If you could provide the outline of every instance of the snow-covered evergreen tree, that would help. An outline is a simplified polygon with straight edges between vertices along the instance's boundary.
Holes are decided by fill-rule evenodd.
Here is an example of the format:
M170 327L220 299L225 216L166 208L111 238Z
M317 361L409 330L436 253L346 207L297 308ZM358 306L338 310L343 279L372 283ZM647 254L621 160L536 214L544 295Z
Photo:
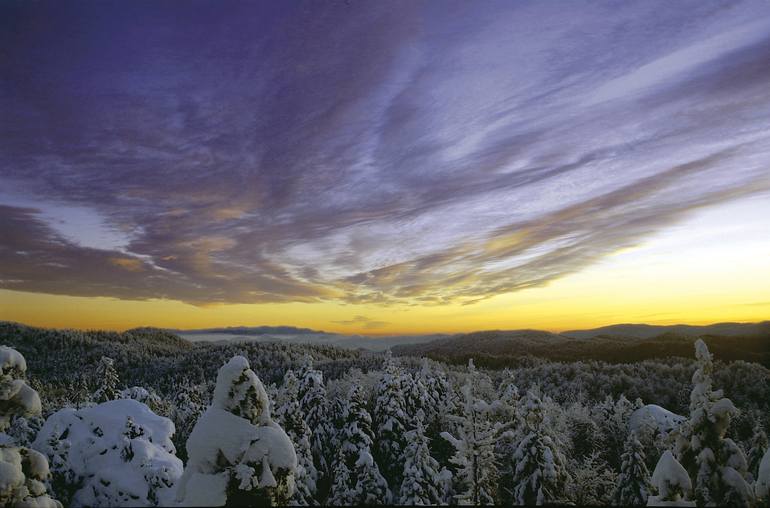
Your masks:
M102 356L95 370L95 382L98 387L91 398L97 403L102 403L108 401L117 399L119 396L118 383L119 385L119 377L117 372L114 367L114 359L105 356Z
M600 430L601 442L598 450L603 460L613 469L618 470L621 465L621 459L627 440L630 416L639 406L628 400L625 396L621 395L616 399L608 395L605 399L593 407L591 413Z
M472 360L469 363L469 374L462 390L464 401L462 416L456 417L456 437L448 432L440 434L456 448L451 462L457 466L458 493L455 497L462 504L485 505L494 504L498 485L498 470L494 450L498 433L489 417L491 407L483 400L476 397L473 392L474 380L476 372Z
M431 454L443 468L451 465L450 460L454 452L454 447L445 439L440 436L442 431L454 432L454 423L449 416L458 416L457 397L455 391L441 368L434 367L427 358L423 358L421 367L416 376L425 388L425 402L423 406L425 416L424 423L426 435L429 439Z
M526 423L527 434L519 444L514 455L515 470L513 475L512 496L516 504L539 505L547 503L557 503L566 501L566 487L569 477L565 465L566 461L558 445L550 434L544 420L542 400L530 390L524 400L523 416Z
M515 464L513 460L513 456L519 443L524 426L518 407L520 400L518 388L511 382L506 382L500 388L501 392L497 401L492 404L493 408L495 424L499 427L500 435L495 445L495 452L497 463L499 467L499 486L497 498L499 503L503 505L514 504L511 494ZM509 374L504 377L508 378Z
M331 446L334 430L330 423L331 419L328 404L326 389L321 371L314 369L312 357L306 355L299 373L298 399L301 413L312 433L311 446L315 468L321 476L329 476L333 453Z
M377 440L376 455L378 464L382 465L383 473L390 485L400 485L403 469L403 452L406 446L405 434L408 429L409 423L405 396L403 390L404 384L403 373L388 351L386 357L381 378L377 387L373 416L377 432Z
M278 397L279 405L276 410L276 418L283 427L293 444L297 455L297 471L295 475L295 492L291 499L291 504L303 506L316 504L315 498L317 487L318 474L313 461L311 445L312 433L300 411L298 397L299 381L290 369L285 375Z
M748 470L751 476L752 480L757 478L758 471L763 457L769 446L767 436L764 430L758 426L755 430L752 436L750 447L747 457Z
M45 456L26 446L29 436L24 435L23 443L18 441L17 436L25 433L20 431L9 434L4 433L13 424L19 427L27 426L30 419L38 418L41 413L41 405L38 393L27 384L24 378L27 368L25 359L17 350L4 346L0 346L0 506L47 508L61 508L61 503L52 497L46 485L50 477L48 462Z
M175 484L182 473L182 462L174 455L175 449L171 440L174 429L171 421L155 414L145 405L129 398L107 402L78 410L65 408L49 416L32 447L48 456L53 476L53 485L56 496L68 506L151 506L166 505L173 501Z
M426 436L422 421L424 414L419 410L415 422L415 428L405 434L407 445L404 455L404 469L403 478L400 489L399 504L404 505L438 505L444 502L442 481L438 462L430 456L429 441Z
M614 504L628 506L645 506L651 491L650 475L646 465L644 449L635 432L630 432L625 445L624 452L621 457L621 466L614 498Z
M24 379L27 367L24 357L14 349L4 346L0 346L0 432L5 432L11 425L12 420L17 417L33 417L41 414L41 403L38 393L28 385Z
M333 482L328 503L335 505L387 504L391 501L387 483L381 474L377 465L374 461L371 450L373 444L372 419L365 407L365 399L361 386L354 383L349 392L344 411L344 425L339 432L339 445L333 469Z
M722 390L713 390L712 385L713 362L707 346L701 339L695 343L697 367L692 379L693 385L690 400L690 419L682 424L676 437L676 450L678 460L688 472L694 486L694 498L699 505L749 504L753 498L752 490L745 479L748 469L744 453L731 439L725 437L732 417L736 414L737 410L730 399L723 397Z
M244 357L235 355L218 372L214 396L211 405L196 424L187 442L188 462L179 484L176 498L184 504L221 506L225 503L239 505L270 504L286 504L294 493L294 477L297 465L297 457L291 441L285 432L271 417L269 403L265 388Z
M695 502L687 501L691 496L692 484L687 472L670 451L665 451L659 460L652 475L651 482L657 492L657 495L648 497L648 506L656 506L665 504L669 506L693 506Z
M617 484L617 474L601 457L600 452L594 452L571 468L572 485L568 488L572 501L579 506L604 506L612 504L612 500Z
M42 454L30 448L0 445L0 506L19 508L62 508L62 504L51 497L47 491L46 483L50 477L47 459Z

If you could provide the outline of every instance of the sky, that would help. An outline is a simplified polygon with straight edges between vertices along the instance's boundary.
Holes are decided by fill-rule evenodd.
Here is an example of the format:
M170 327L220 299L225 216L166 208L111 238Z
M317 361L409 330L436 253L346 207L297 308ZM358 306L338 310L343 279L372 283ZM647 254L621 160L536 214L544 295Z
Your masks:
M723 321L757 321L770 318L770 5L765 1L392 1L267 2L29 1L0 1L0 318L42 326L123 329L143 325L180 328L284 324L345 333L394 334L525 328L560 330L627 322L702 324Z

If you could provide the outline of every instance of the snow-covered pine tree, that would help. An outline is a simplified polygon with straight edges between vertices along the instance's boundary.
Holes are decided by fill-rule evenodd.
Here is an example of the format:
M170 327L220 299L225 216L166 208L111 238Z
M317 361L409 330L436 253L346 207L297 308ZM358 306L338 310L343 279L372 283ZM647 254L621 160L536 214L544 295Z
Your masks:
M117 399L119 395L118 385L119 383L119 377L117 372L114 367L114 359L105 356L102 356L95 370L95 382L98 387L91 398L97 403L102 403L108 401Z
M511 488L515 467L513 456L520 440L524 425L518 407L520 400L518 388L511 382L504 382L500 388L499 398L493 403L495 424L499 427L501 432L495 446L496 461L499 466L499 475L498 502L503 505L510 505L514 503L511 497ZM507 379L511 374L506 374Z
M41 414L41 403L37 392L28 385L25 380L25 375L27 367L24 357L14 349L4 346L0 346L0 432L5 432L11 425L12 420L17 417L33 417Z
M528 433L519 444L514 455L515 470L513 475L512 496L516 504L537 505L564 502L567 496L565 490L570 477L565 467L566 461L558 445L550 434L544 419L542 400L530 390L524 400L523 415Z
M417 414L421 412L424 416L426 412L426 408L431 402L427 389L423 383L423 381L419 375L413 375L408 372L403 372L401 377L402 385L402 391L404 394L405 404L408 421L407 426L413 429L416 425ZM421 421L424 427L425 420Z
M287 504L292 495L297 464L297 457L291 441L283 429L272 419L267 394L263 385L243 356L234 356L218 371L214 395L211 405L196 424L187 442L189 459L177 491L177 499L185 504L220 506L224 504L241 505Z
M591 411L593 419L597 422L601 435L601 444L599 451L602 458L613 470L618 470L621 465L621 456L624 451L627 440L630 416L638 406L628 400L625 396L621 395L616 400L609 394L605 399L594 406Z
M676 436L676 450L678 460L688 472L694 486L694 498L698 505L715 504L719 505L734 504L746 505L752 502L753 496L752 490L745 479L748 473L745 455L733 440L725 437L732 417L737 414L737 410L730 399L723 397L722 390L713 390L712 385L713 362L707 346L701 339L695 342L697 368L692 378L693 386L690 399L690 419L682 424Z
M748 470L752 479L756 479L758 474L759 467L763 457L768 449L768 439L764 430L758 425L753 434L749 451L747 457Z
M645 506L651 491L650 475L645 462L645 455L644 450L635 432L631 432L627 438L621 460L621 466L614 498L614 504L629 506Z
M416 375L426 390L426 402L424 406L425 419L424 423L426 435L429 439L431 456L435 458L442 467L450 466L450 460L454 452L454 447L445 439L440 436L442 431L454 432L454 423L449 417L458 413L456 394L445 374L441 368L432 366L428 358L423 358L421 368Z
M377 440L376 455L377 463L382 466L383 474L390 485L400 485L403 471L403 452L406 446L405 433L408 429L409 421L403 389L404 383L402 370L396 363L388 350L383 368L383 372L377 387L373 416L377 432Z
M170 416L175 425L175 432L172 439L177 449L179 458L183 461L187 459L185 444L192 430L200 417L206 409L208 404L206 397L204 386L200 385L185 385L178 391L174 397Z
M359 384L354 384L349 391L343 414L345 424L338 432L340 443L333 469L333 482L328 503L334 505L383 504L388 504L390 500L387 483L373 459L371 451L373 443L372 420L366 408L363 390Z
M652 475L651 482L657 492L657 495L648 497L648 506L657 506L665 503L669 506L694 506L694 502L687 501L691 495L692 484L687 472L684 468L675 458L671 452L667 450L661 456Z
M494 504L498 485L498 472L494 449L498 436L497 431L489 418L490 406L482 399L475 397L473 389L476 372L472 360L470 360L468 377L462 388L464 399L463 412L461 416L452 418L456 421L456 437L448 432L442 432L441 436L450 442L456 450L450 461L458 467L457 478L459 484L456 497L460 504L486 505Z
M317 485L318 474L313 461L311 445L312 433L301 413L297 396L299 386L299 382L292 370L288 370L284 376L283 383L279 391L278 400L280 404L276 410L276 418L283 427L293 444L297 455L297 471L295 475L295 491L290 501L293 505L305 506L317 504L315 500Z
M400 489L399 504L404 505L439 505L444 501L442 479L439 472L440 468L438 462L430 456L429 441L425 435L425 431L422 422L424 415L420 409L417 414L415 420L415 428L405 434L406 439L408 444L404 452L404 469L403 478Z
M183 464L174 454L175 450L171 438L175 427L169 419L154 414L146 405L131 399L119 399L79 409L65 408L49 416L32 446L48 457L53 477L52 485L57 497L67 506L151 506L172 504L175 493L175 483L182 474Z
M312 449L314 465L320 476L328 477L333 456L331 444L334 431L330 424L330 413L328 405L327 395L322 372L313 368L313 358L306 354L299 375L299 383L297 397L299 401L300 411L312 433L311 449Z
M25 358L17 350L4 346L0 346L0 506L48 508L62 508L61 503L51 497L46 485L50 477L48 461L46 457L38 452L25 446L19 446L12 437L4 433L14 420L38 417L41 413L41 405L38 393L28 385L24 379L27 367Z
M579 506L604 506L612 504L612 500L618 481L618 475L601 457L600 452L595 452L574 465L570 465L572 480L571 485L568 489L572 501Z

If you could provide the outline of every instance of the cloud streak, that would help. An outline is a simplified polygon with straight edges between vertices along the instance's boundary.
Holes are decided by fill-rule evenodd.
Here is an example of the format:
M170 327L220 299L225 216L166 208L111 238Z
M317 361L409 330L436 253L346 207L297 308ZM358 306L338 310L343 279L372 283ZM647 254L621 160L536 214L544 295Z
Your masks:
M617 250L635 245L698 209L770 190L770 100L765 92L770 81L770 8L763 2L695 2L626 4L468 3L302 3L220 5L203 2L197 7L109 4L79 6L38 3L2 4L0 35L7 58L1 59L0 126L0 221L0 287L25 291L134 299L170 298L195 304L334 301L418 305L474 302L502 293L543 285L593 264ZM79 237L63 236L51 221L52 210L92 212ZM93 224L105 224L123 239L95 249Z

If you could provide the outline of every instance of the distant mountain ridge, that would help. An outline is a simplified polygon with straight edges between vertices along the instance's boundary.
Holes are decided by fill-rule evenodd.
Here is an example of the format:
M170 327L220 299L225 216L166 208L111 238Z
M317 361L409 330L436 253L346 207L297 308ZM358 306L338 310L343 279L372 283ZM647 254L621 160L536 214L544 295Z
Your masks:
M639 325L617 325L589 330L568 331L560 334L536 330L496 330L468 333L419 344L401 345L391 348L396 355L427 356L436 360L452 363L465 363L472 357L477 364L493 368L517 365L526 357L537 357L555 361L600 360L615 363L630 363L654 358L681 357L689 358L692 354L693 344L697 338L703 338L716 358L725 361L741 360L760 363L770 368L770 322L766 321L759 323L722 323L706 326L677 325L669 326Z
M671 333L683 336L691 336L696 337L710 335L727 337L732 336L745 336L770 335L770 321L764 321L757 323L746 323L726 322L700 326L679 324L675 325L622 324L612 325L598 328L583 330L574 330L562 332L561 335L577 339L584 339L603 336L616 337L624 337L642 339L646 339L658 336L665 333Z
M233 327L224 327L186 330L180 329L168 329L171 333L192 335L197 334L212 334L249 335L267 335L271 334L286 335L290 335L317 334L328 335L328 332L290 326L258 326L254 327L238 326Z

